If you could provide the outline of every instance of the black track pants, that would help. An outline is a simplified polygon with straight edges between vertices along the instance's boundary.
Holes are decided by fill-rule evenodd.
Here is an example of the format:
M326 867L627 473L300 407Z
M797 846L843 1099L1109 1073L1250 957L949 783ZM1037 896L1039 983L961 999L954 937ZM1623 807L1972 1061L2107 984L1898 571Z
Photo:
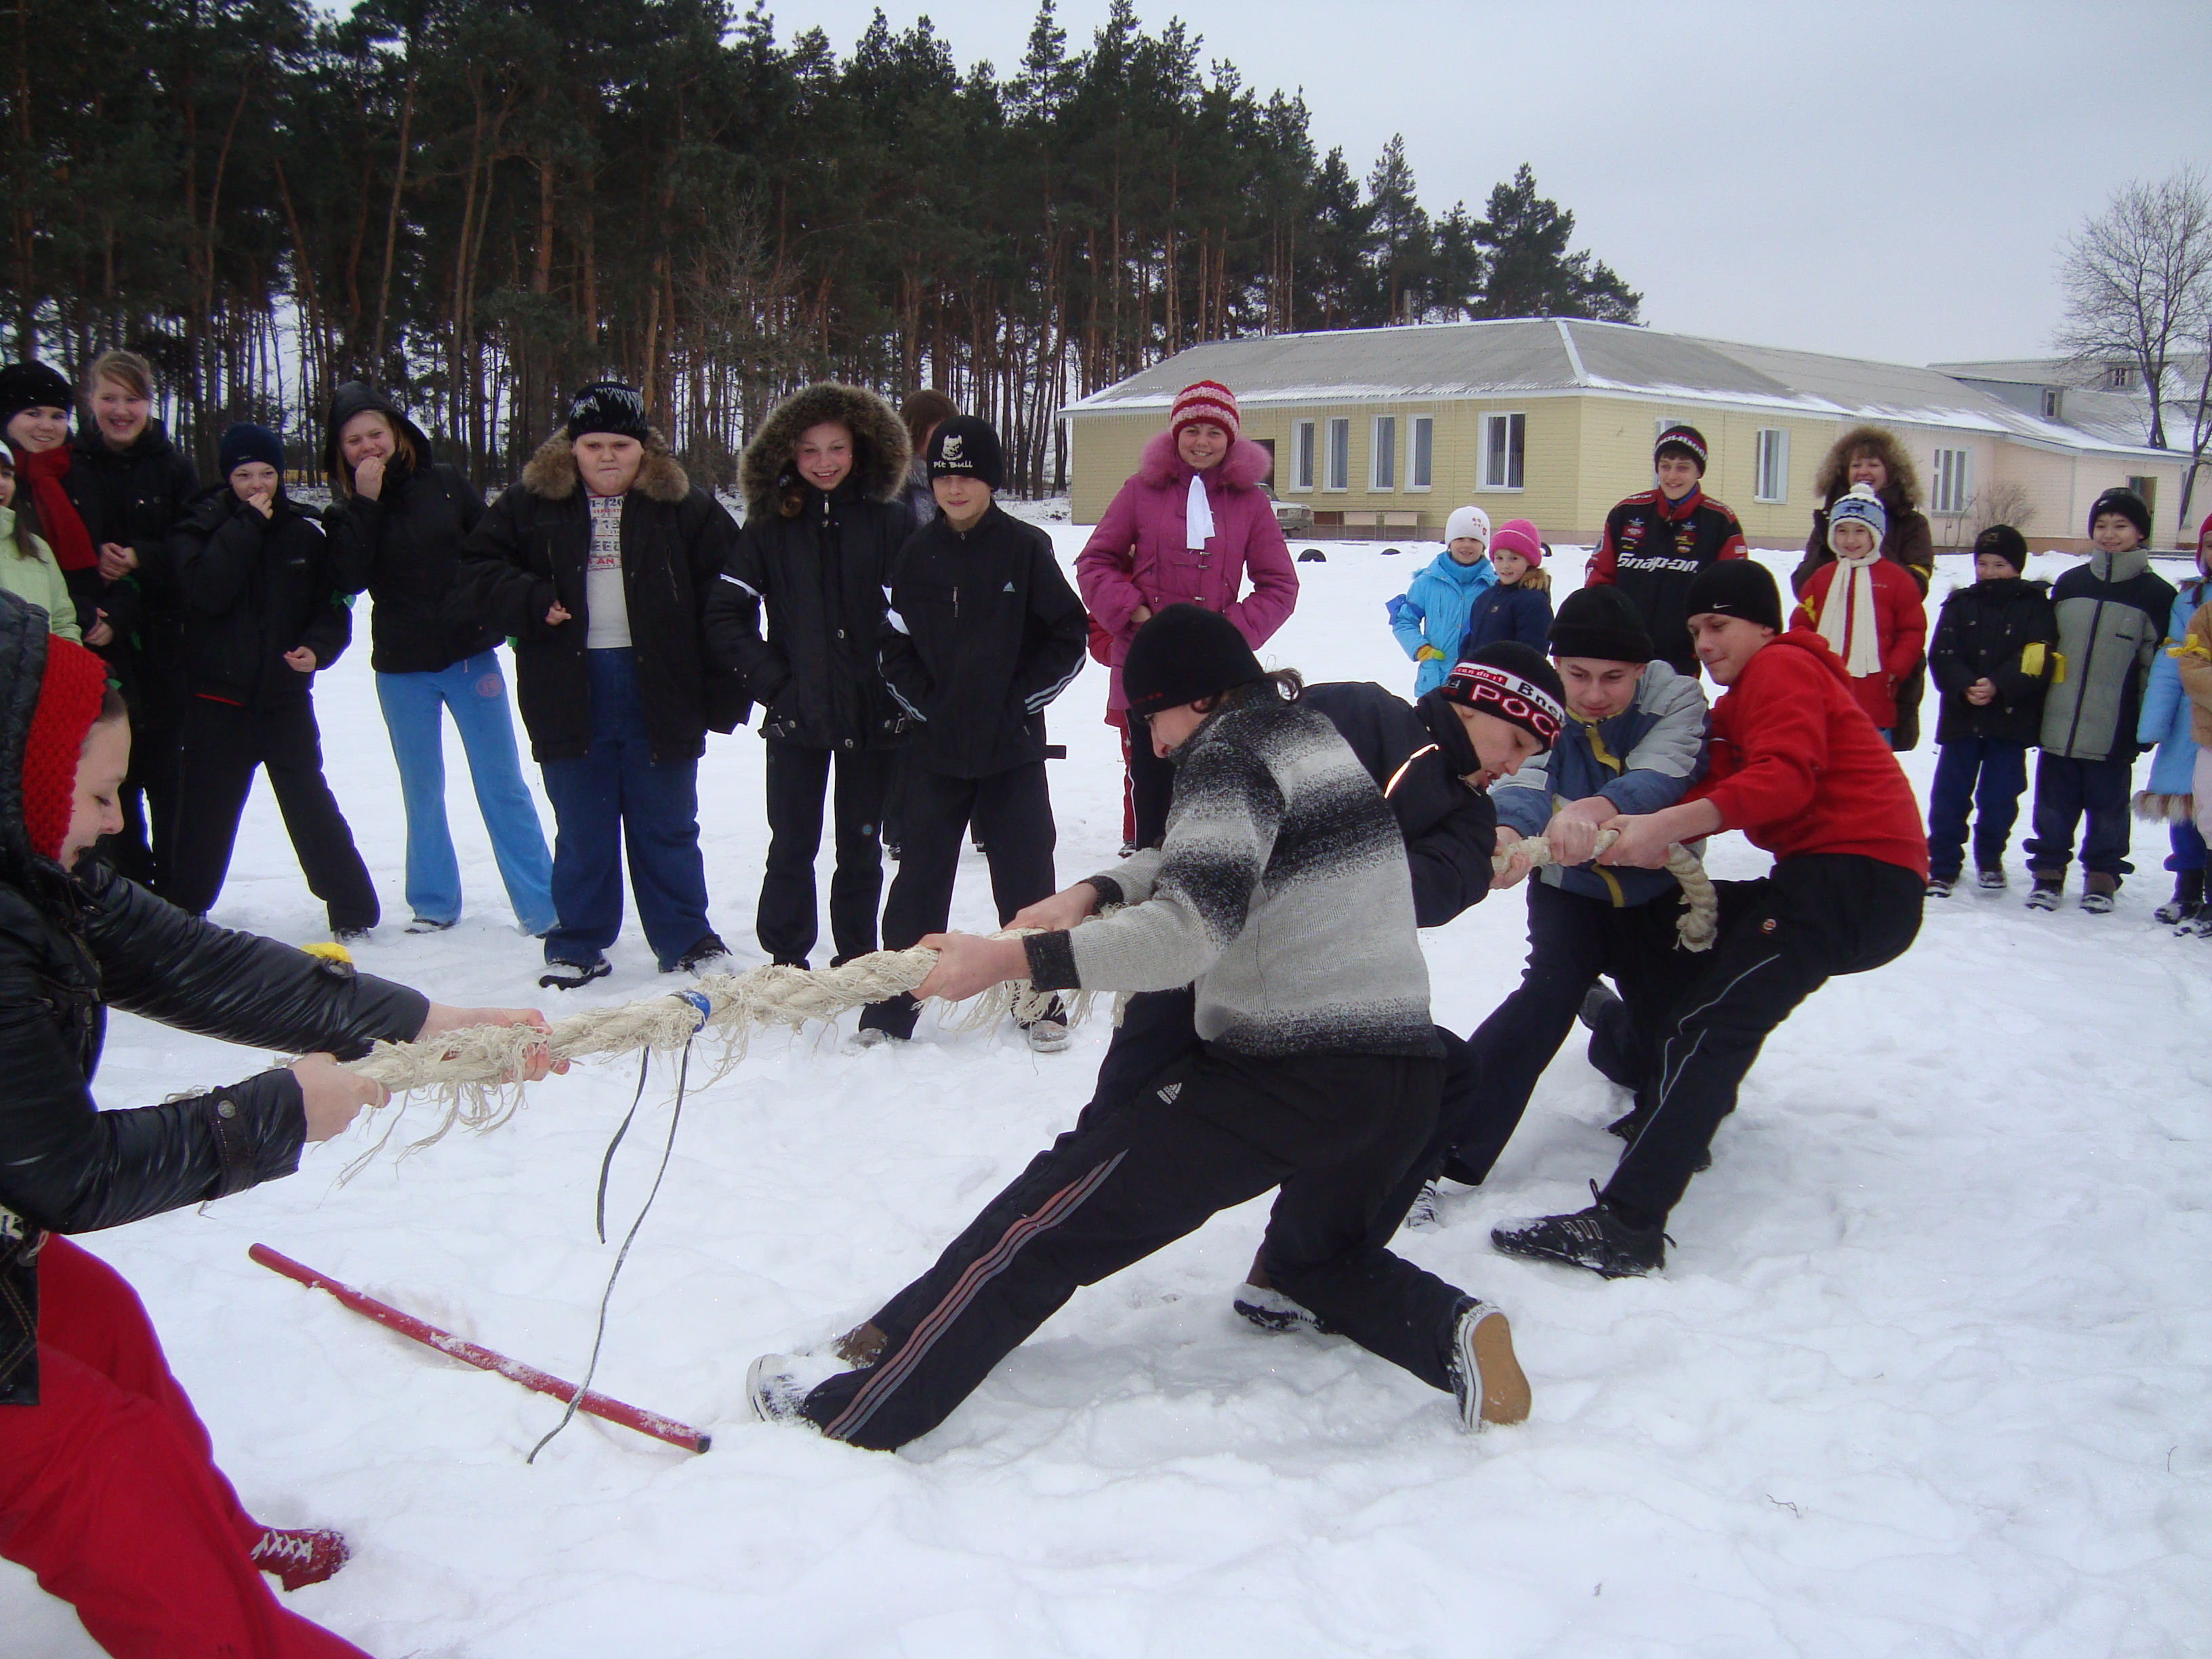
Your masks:
M895 1449L935 1427L1080 1285L1097 1282L1194 1230L1215 1212L1281 1186L1265 1261L1273 1283L1339 1330L1440 1389L1448 1389L1452 1325L1465 1293L1369 1242L1375 1221L1434 1132L1441 1065L1437 1060L1322 1054L1260 1060L1206 1049L1170 1067L1133 1100L1062 1136L981 1212L928 1272L888 1303L872 1320L886 1339L875 1364L832 1377L811 1392L804 1412L831 1437L870 1449Z
M1665 1020L1646 1087L1650 1105L1644 1130L1624 1154L1603 1194L1635 1221L1660 1224L1678 1202L1768 1035L1832 975L1870 971L1896 958L1911 945L1921 923L1924 883L1916 872L1855 854L1815 854L1781 860L1765 879L1716 884L1721 896L1720 936Z
M880 828L899 753L894 750L831 751L770 740L766 743L765 805L771 836L757 915L757 933L761 948L775 961L794 962L808 958L819 934L815 872L834 755L835 777L833 812L836 864L830 888L830 919L836 957L841 961L876 949L878 910L883 888Z

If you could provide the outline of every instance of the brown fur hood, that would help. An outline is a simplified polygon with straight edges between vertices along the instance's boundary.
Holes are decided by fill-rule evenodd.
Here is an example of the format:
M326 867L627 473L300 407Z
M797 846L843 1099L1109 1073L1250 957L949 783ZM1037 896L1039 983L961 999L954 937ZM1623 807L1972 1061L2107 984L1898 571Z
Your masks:
M1880 426L1863 424L1849 428L1837 440L1820 463L1815 476L1815 490L1823 502L1831 505L1848 490L1849 464L1853 455L1863 448L1881 455L1890 480L1880 495L1888 510L1917 509L1922 495L1915 465L1895 434Z
M904 485L911 457L909 439L902 423L887 403L866 390L830 381L807 386L785 400L770 413L744 449L739 466L739 483L749 515L777 512L797 438L809 428L829 421L842 424L854 435L856 450L854 482L866 498L881 501L894 500Z
M550 501L566 501L577 492L580 478L570 441L563 432L557 432L543 444L523 469L520 483L531 494ZM652 500L665 503L678 503L687 498L691 486L687 474L672 453L664 435L655 428L648 428L644 459L633 489L641 489Z

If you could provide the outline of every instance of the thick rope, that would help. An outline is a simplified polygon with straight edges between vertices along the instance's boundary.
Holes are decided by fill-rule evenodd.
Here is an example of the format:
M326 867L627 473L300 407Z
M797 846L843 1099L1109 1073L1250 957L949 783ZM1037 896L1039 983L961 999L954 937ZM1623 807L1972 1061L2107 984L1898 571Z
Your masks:
M1669 845L1666 867L1681 886L1685 912L1677 921L1678 941L1683 949L1700 952L1711 949L1717 933L1717 893L1700 860L1679 843ZM1525 838L1493 854L1493 872L1503 873L1516 856L1526 860L1532 870L1556 863L1549 842L1541 836ZM1616 831L1604 830L1598 833L1595 851L1602 853L1618 838Z

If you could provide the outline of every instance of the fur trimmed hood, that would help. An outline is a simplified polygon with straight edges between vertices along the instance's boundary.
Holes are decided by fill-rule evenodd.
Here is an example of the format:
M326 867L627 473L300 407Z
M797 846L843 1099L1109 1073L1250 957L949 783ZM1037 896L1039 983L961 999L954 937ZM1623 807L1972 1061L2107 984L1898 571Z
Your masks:
M529 493L549 501L565 501L575 494L580 479L569 438L558 431L541 446L524 468L520 483ZM644 459L632 489L643 491L651 500L665 503L681 502L690 495L690 484L687 473L673 455L665 438L657 428L648 428Z
M906 483L912 448L904 425L886 401L865 389L835 382L822 382L801 389L772 410L744 451L739 467L740 488L749 515L775 513L783 487L793 478L789 465L797 439L809 428L826 422L842 424L854 435L856 455L851 482L870 500L886 502L897 497Z
M1863 423L1845 431L1832 447L1817 468L1814 483L1816 492L1823 502L1831 505L1849 489L1848 474L1851 456L1861 449L1869 449L1881 456L1889 480L1879 495L1888 511L1917 509L1922 495L1916 467L1896 434L1885 428Z
M1186 483L1193 472L1178 454L1174 434L1164 431L1147 441L1143 450L1137 477L1146 484L1157 488ZM1267 451L1255 442L1240 438L1234 441L1225 459L1218 465L1221 481L1229 489L1246 489L1257 486L1271 470L1272 463Z

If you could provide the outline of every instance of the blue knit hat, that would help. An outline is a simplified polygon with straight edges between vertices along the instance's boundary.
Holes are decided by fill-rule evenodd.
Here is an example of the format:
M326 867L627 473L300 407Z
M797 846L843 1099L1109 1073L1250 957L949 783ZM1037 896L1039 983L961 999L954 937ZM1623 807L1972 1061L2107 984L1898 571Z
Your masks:
M1887 530L1887 510L1871 487L1863 482L1855 484L1830 507L1827 535L1830 550L1835 551L1835 535L1839 526L1850 522L1863 523L1869 530L1878 550Z
M242 422L229 427L222 436L219 447L219 466L222 476L226 479L241 465L257 462L265 463L277 472L281 482L284 468L284 451L282 440L275 433L262 426Z

